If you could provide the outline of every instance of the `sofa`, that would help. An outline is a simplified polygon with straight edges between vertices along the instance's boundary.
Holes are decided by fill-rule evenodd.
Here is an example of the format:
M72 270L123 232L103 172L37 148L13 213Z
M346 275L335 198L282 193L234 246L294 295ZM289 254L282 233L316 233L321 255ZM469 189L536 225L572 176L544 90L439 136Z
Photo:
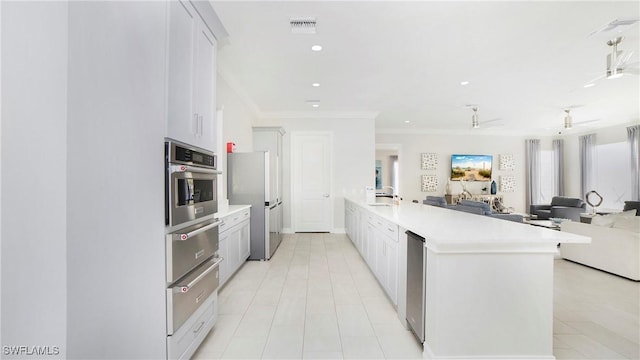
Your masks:
M487 203L479 201L466 200L462 200L459 204L448 207L451 209L482 215L489 216L500 219L517 222L523 222L523 217L519 214L510 214L496 213L491 210L491 206Z
M530 215L536 215L538 220L544 220L552 218L557 218L570 219L574 221L580 221L580 214L586 212L586 204L582 199L566 197L556 196L552 198L551 204L545 205L530 205Z
M636 209L622 213L603 216L597 216L593 218L591 224L569 221L561 222L561 231L592 237L591 243L585 244L575 244L565 243L561 244L560 251L562 258L598 269L636 281L640 281L640 217L635 216Z
M443 207L447 207L447 203L445 198L441 196L427 196L425 200L423 200L423 204L428 205Z

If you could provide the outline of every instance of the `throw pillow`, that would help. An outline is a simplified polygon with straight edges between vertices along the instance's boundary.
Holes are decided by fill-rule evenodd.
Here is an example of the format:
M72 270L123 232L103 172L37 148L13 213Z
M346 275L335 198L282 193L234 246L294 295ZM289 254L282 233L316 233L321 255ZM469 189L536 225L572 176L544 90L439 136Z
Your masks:
M614 220L611 216L607 216L595 215L591 220L591 225L605 227L612 227L614 222Z
M620 220L629 219L636 216L636 209L625 211L620 213L616 213L602 216L596 216L592 218L591 223L593 225L605 227L613 227L614 223Z
M633 232L640 233L640 217L634 216L630 218L622 218L615 221L612 227L614 228L631 231Z

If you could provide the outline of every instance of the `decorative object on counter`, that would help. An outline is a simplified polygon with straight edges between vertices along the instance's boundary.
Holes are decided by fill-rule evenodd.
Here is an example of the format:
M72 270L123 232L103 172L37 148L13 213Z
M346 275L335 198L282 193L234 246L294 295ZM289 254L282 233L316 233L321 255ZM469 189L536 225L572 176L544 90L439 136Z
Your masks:
M510 175L506 175L508 176L500 176L500 188L501 192L514 192L515 190L515 177Z
M421 156L421 169L424 170L435 170L437 166L438 160L437 153L422 153Z
M497 193L497 186L495 180L492 180L491 183L491 187L490 185L491 190L491 194L494 195Z
M585 195L585 199L586 203L592 207L592 214L596 215L596 208L601 205L603 201L603 198L597 191L593 190L588 192ZM596 199L597 197L597 200L593 200Z
M499 157L499 169L502 170L513 170L514 168L514 162L513 155L511 154L501 154Z
M422 175L421 187L421 191L424 192L435 192L437 191L438 181L436 176L434 175Z
M445 190L445 194L450 195L451 193L451 184L450 179L447 179Z

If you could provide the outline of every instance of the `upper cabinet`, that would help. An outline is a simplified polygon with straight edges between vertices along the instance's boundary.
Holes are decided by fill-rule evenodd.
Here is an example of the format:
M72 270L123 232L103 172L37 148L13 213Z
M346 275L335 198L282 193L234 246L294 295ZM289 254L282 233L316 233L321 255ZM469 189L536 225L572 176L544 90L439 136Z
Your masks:
M187 1L169 1L168 59L168 103L167 136L174 139L212 151L216 150L215 137L216 60L217 46L217 41L206 22L191 2Z

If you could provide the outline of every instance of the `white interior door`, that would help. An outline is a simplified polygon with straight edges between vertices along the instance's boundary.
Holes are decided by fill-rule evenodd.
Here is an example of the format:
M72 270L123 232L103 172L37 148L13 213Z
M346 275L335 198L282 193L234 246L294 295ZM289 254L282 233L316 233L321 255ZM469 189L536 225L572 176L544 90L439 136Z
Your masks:
M303 133L292 133L292 170L293 206L293 226L295 232L330 232L332 227L332 195L331 191L332 171L332 134L328 132L305 132Z

